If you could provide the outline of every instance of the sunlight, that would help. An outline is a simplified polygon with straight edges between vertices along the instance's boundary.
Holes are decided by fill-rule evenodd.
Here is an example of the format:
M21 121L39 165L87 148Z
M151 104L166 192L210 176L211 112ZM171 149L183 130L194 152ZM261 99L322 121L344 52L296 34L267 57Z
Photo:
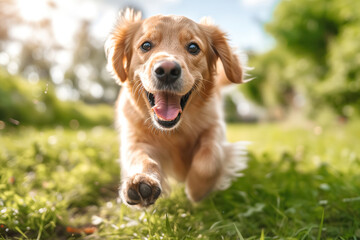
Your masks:
M32 1L26 0L17 0L17 4L19 12L22 18L26 21L33 22L37 22L42 20L49 16L49 2L45 0L30 0Z

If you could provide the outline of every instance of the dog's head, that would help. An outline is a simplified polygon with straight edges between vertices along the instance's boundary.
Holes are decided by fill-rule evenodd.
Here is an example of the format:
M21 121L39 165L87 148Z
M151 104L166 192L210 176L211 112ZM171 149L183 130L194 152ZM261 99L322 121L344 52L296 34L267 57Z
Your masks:
M133 90L134 98L143 98L155 126L164 130L175 128L180 123L182 115L186 113L186 105L192 101L193 95L200 95L202 99L206 98L211 92L215 85L214 77L217 59L220 58L227 78L232 82L241 83L243 74L239 62L229 46L225 34L216 27L203 21L202 23L197 23L185 17L177 16L155 16L142 20L140 14L128 9L123 12L107 42L106 48L109 66L120 83L125 83Z

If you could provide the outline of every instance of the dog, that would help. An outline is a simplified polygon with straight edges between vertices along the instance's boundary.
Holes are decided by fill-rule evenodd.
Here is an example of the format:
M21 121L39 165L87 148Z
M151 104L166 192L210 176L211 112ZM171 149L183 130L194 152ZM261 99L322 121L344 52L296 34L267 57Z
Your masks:
M120 15L105 45L108 65L115 78L122 86L116 106L116 121L120 134L120 155L122 183L119 192L122 202L129 206L145 208L155 203L161 194L168 191L168 178L170 177L185 183L186 196L193 202L198 202L215 190L222 190L228 188L232 180L241 175L240 171L246 167L245 150L241 143L226 143L225 124L223 117L220 90L221 86L231 83L243 83L244 71L237 56L229 45L226 34L206 18L197 23L185 17L171 15L167 16L159 15L145 19L141 19L141 13L126 8Z

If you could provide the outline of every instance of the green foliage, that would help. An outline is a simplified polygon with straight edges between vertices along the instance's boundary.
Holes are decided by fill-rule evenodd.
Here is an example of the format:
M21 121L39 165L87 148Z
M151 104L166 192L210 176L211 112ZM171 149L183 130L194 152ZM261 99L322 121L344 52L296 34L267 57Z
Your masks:
M72 120L76 122L75 125L86 126L93 126L99 124L111 125L113 121L113 112L112 108L106 105L87 105L80 102L71 102L59 101L56 97L54 91L54 87L51 83L43 81L39 81L35 83L31 83L19 77L12 76L0 70L0 120L9 123L14 122L12 119L20 122L20 124L40 126L49 125L59 125L68 126Z
M66 227L96 226L97 231L85 239L243 239L275 238L316 239L321 233L321 239L358 238L360 226L360 206L359 191L360 151L358 147L360 131L359 121L343 125L313 126L293 126L281 124L251 125L228 125L228 137L229 141L251 140L249 168L245 170L245 176L236 180L228 190L214 193L201 203L191 204L185 196L183 185L174 185L171 194L165 198L160 198L153 208L143 211L137 211L117 203L117 189L119 185L118 144L115 131L104 127L97 127L76 131L60 128L39 131L29 128L2 132L0 138L0 223L7 227L0 229L0 238L21 238L58 239L84 237L67 233Z
M85 206L91 205L95 206L99 204L100 196L105 197L111 193L112 197L117 198L108 185L116 187L119 181L119 168L116 162L117 155L116 136L114 131L101 127L97 127L83 131L65 130L59 127L55 130L38 130L21 127L21 131L12 132L15 130L4 132L0 138L0 197L0 223L5 225L0 231L0 236L16 237L25 234L28 238L51 239L55 234L66 235L64 227L69 220L69 215L68 211L73 212Z
M227 96L226 96L224 100L224 106L225 118L226 122L238 122L240 119L238 115L235 103L232 101L231 97Z
M304 0L300 1L282 1L277 8L274 14L274 19L267 27L268 31L279 41L279 44L284 45L295 52L301 55L307 55L321 62L325 61L324 57L325 57L327 50L327 46L333 37L337 35L339 31L340 20L334 16L335 10L333 5L335 1L313 0Z
M359 24L354 24L344 27L336 40L330 45L328 59L330 70L326 77L326 81L318 86L317 89L319 94L324 96L325 100L330 103L336 110L338 112L346 116L352 116L355 111L359 112L360 102L360 45L358 39L360 39L360 21Z
M291 70L284 69L287 65L288 61L292 61L291 56L281 49L275 49L263 55L250 59L250 66L259 66L251 71L252 76L256 76L256 80L246 84L245 89L245 93L249 96L253 98L258 104L265 105L269 107L273 107L280 103L282 105L286 106L288 101L286 94L291 92L291 83L292 77ZM283 81L279 82L280 77Z
M360 2L351 0L335 0L331 1L323 0L292 0L288 1L281 1L276 9L272 21L266 27L270 34L274 36L277 43L274 49L264 54L251 57L249 65L256 68L251 74L257 79L253 82L244 87L249 96L269 108L276 107L296 109L302 108L314 116L320 109L329 107L341 116L350 117L360 113L360 92L359 43L358 43L360 24Z

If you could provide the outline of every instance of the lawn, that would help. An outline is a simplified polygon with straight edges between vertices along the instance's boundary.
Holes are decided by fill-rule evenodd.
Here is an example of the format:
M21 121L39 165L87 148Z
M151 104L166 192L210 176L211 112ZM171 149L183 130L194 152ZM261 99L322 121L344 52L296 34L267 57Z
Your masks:
M228 126L228 141L248 140L254 142L249 147L249 166L244 176L232 184L231 188L225 191L214 193L201 203L193 204L186 199L183 185L174 183L169 196L160 198L153 207L144 211L136 211L120 204L117 198L117 190L120 180L118 162L118 137L112 128L102 126L75 129L59 127L40 129L19 126L12 129L0 130L0 238L7 239L203 239L258 239L262 236L266 239L280 238L301 239L355 239L360 237L360 121L344 124L336 123L323 126L308 124L295 125L290 123L262 124L232 124Z

